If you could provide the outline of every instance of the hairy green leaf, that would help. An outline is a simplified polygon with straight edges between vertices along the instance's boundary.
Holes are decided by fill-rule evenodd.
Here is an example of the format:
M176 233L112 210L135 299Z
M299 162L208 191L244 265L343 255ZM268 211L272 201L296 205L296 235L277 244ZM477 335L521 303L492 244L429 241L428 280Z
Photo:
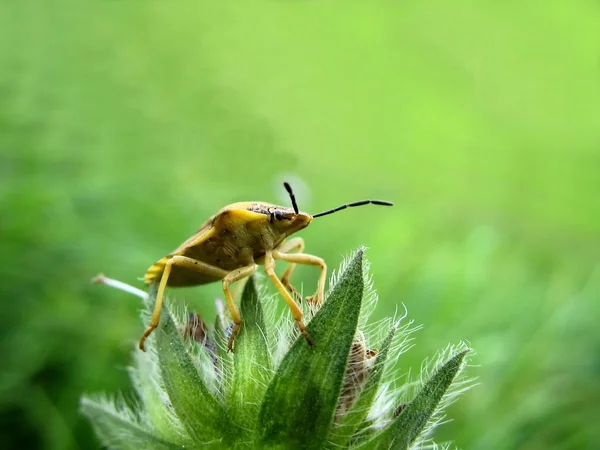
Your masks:
M239 334L235 341L233 384L231 388L228 405L232 416L243 429L252 429L256 427L260 405L272 374L272 362L268 348L266 330L262 307L258 299L254 277L251 277L246 284L241 301L241 313L243 320Z
M205 384L184 344L183 340L167 307L163 306L160 328L156 331L157 347L160 370L171 405L191 438L198 443L204 443L221 438L226 430L230 433L234 429L229 420L221 403L214 397Z
M125 409L119 410L112 404L105 401L97 401L85 396L81 399L81 410L90 420L96 433L104 445L110 449L127 450L137 450L147 448L151 448L157 450L171 450L180 448L180 446L168 442L160 438L137 422L132 413Z
M228 349L228 338L225 328L224 330L223 318L221 315L217 314L214 325L214 332L213 334L215 343L217 358L217 362L216 362L221 391L223 394L224 387L228 384L233 372L233 359L232 354Z
M158 355L151 353L140 352L137 348L134 350L135 368L129 368L130 376L135 389L138 394L144 410L149 422L150 426L156 430L156 434L164 439L182 444L186 443L189 439L183 431L179 420L165 404L165 396L160 387L161 380L158 369L156 370Z
M309 347L303 337L299 337L283 359L278 370L267 391L261 409L259 422L262 433L262 440L265 445L274 446L284 443L289 448L322 448L329 432L340 393L350 350L356 330L363 295L362 261L363 249L356 253L331 294L310 323L307 328L315 344L314 348Z
M469 350L464 350L453 357L440 367L434 375L427 381L414 399L388 427L385 431L363 445L359 448L372 449L387 449L392 448L401 450L406 449L417 439L434 413L444 395L451 385L455 377L462 367L463 361Z

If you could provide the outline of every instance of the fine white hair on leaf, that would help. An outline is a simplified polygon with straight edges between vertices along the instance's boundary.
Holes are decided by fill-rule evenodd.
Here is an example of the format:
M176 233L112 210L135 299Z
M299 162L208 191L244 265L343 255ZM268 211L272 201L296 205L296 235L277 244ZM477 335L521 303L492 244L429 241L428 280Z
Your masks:
M183 335L189 323L190 317L189 309L185 303L172 304L166 301L168 313L173 321L182 339L185 348L194 363L199 374L204 383L213 394L218 395L222 394L221 382L227 382L227 378L226 374L218 373L218 369L215 363L216 344L214 341L214 333L209 330L206 338L212 341L214 348L210 349L205 342L197 342L192 339L184 338ZM151 351L156 351L152 348Z
M371 423L371 428L378 429L385 427L389 421L390 412L394 410L397 406L397 392L393 384L389 382L382 382L378 390L372 405L367 416L367 421Z
M363 280L363 296L361 308L358 325L359 329L363 329L367 326L368 320L375 308L378 301L378 295L374 287L373 277L371 271L371 266L370 262L367 258L363 258L362 270Z
M141 405L137 405L133 402L126 402L120 394L110 399L103 395L84 395L80 403L83 413L91 419L93 427L105 446L109 448L123 448L124 443L134 446L147 444L146 439L167 439L185 446L189 440L188 435L178 434L176 430L169 430L165 434L165 428L155 428L148 417L147 412L141 409ZM114 424L120 423L127 425L120 428ZM106 425L112 423L111 428Z
M371 273L371 265L369 260L363 257L362 268L363 290L363 295L358 324L358 329L365 329L369 318L375 308L378 300L378 296L374 286L373 277ZM345 273L359 251L365 252L368 247L362 246L346 256L342 256L342 261L337 269L333 270L330 275L328 287L325 294L325 299L329 296L339 282L342 275Z
M175 414L171 407L169 398L162 378L160 372L156 350L153 345L149 345L146 352L142 352L135 348L133 355L135 367L130 367L128 371L134 387L144 407L140 410L147 412L147 419L154 427L159 428L163 422L165 418L170 432L182 436L186 435L183 427L179 419Z
M387 363L384 369L381 383L372 406L368 415L368 419L372 424L372 428L381 428L388 424L392 418L393 413L401 402L404 390L402 379L410 379L410 371L402 376L399 365L390 363L398 360L400 356L412 348L414 337L411 335L422 327L414 326L412 320L399 327L400 321L395 319L384 320L388 325L386 328L380 327L388 332L394 326L398 326L388 352ZM398 389L398 385L403 386ZM405 314L402 318L406 318Z
M417 448L420 450L450 450L452 444L448 442L444 443L437 443L430 440L429 441L421 443L419 447L410 446L412 450Z
M464 369L469 362L465 357L452 383L441 399L435 411L430 417L422 432L409 449L421 449L433 443L431 436L433 430L443 423L447 422L446 417L445 410L458 399L461 395L475 386L475 378L467 378L464 374ZM433 358L425 360L422 365L418 385L419 390L452 356L464 351L469 351L471 357L474 351L468 346L466 342L462 342L457 345L448 345L445 349L441 351Z
M337 270L333 270L331 273L329 282L325 297L327 298L331 293L340 280L340 278L347 270L349 266L353 260L353 258L357 251L365 250L365 246L361 246L358 250L353 252L348 256L342 257L342 261L338 267Z
M129 423L139 428L146 428L149 424L144 412L137 408L130 407L124 399L122 395L118 394L111 398L102 394L95 394L90 396L84 395L81 400L80 404L83 411L91 420L96 413L105 414L123 422ZM105 445L118 445L121 440L128 437L125 433L121 436L116 433L106 433L102 432L102 427L94 427L99 435L100 434Z
M280 325L283 314L279 313L277 307L278 293L270 293L266 286L267 277L263 273L257 272L254 277L255 288L262 307L264 322L266 329L261 331L267 336L268 350L272 359L276 359L276 356L279 351L287 352L287 347L280 348L277 346L282 344L280 339L281 335Z
M219 361L219 395L223 399L228 391L229 392L232 385L234 376L233 359L231 353L228 352L227 344L228 332L227 330L231 331L233 324L230 318L226 317L225 312L225 308L221 299L216 297L215 302L217 315L216 320L223 331L223 340L217 338L217 334L215 328L215 324L209 331L209 335L213 338Z
M129 405L121 393L119 393L112 397L102 394L95 394L91 396L85 396L83 400L84 404L86 401L93 402L103 410L108 413L118 416L124 420L139 425L145 425L144 414L140 412L138 405Z

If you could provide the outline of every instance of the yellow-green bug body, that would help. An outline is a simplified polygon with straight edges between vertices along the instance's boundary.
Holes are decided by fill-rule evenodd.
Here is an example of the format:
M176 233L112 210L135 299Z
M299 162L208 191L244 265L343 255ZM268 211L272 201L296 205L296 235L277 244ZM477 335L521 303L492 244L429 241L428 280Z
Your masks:
M192 236L166 257L158 261L148 269L144 280L148 284L159 279L168 260L175 255L185 256L211 265L229 271L254 263L261 264L267 249L273 249L280 245L288 236L309 225L312 219L311 215L301 212L297 214L290 208L259 202L241 202L226 206L213 216ZM193 286L217 281L222 278L183 268L172 269L167 286Z
M228 343L230 351L241 324L242 320L233 300L230 285L253 274L259 265L264 265L266 273L286 301L300 330L311 346L311 340L302 321L303 312L289 293L297 293L288 280L297 263L319 266L321 272L316 293L307 300L319 305L323 300L327 269L324 260L315 256L302 253L305 243L301 238L285 239L309 225L313 218L331 213L349 206L357 206L369 203L392 205L388 202L367 200L350 204L312 216L298 210L291 188L286 182L286 188L292 200L293 208L289 208L262 202L247 202L235 203L225 207L212 217L192 236L167 256L159 260L148 269L145 276L146 284L159 283L155 307L150 324L140 339L139 347L143 350L145 340L158 325L165 289L168 285L173 287L199 285L222 280L225 297L235 325ZM291 263L280 280L275 273L275 260L282 260Z

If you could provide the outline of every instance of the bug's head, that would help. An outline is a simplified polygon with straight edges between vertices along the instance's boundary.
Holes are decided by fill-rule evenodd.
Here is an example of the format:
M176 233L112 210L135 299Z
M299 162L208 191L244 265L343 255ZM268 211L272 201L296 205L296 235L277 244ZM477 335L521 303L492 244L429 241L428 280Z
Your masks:
M272 206L269 210L270 218L269 220L271 225L277 229L282 234L288 236L308 226L312 220L312 216L306 213L289 208L277 206Z
M289 208L273 205L269 209L270 221L271 225L277 229L282 235L288 236L308 226L312 220L312 216L306 212L299 211L296 200L290 185L286 182L284 184L285 188L289 194L292 202L292 208Z

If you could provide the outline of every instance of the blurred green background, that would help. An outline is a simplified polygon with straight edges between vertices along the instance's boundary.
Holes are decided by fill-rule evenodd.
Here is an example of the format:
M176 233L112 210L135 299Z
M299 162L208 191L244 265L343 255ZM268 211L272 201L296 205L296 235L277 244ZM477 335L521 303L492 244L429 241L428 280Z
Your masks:
M138 285L145 268L180 244L220 207L236 201L259 200L289 204L280 182L286 178L294 184L301 209L314 213L347 201L370 197L394 200L394 209L366 207L319 219L303 232L308 252L324 257L332 269L357 246L366 244L380 298L374 318L390 317L403 301L417 324L423 324L413 349L397 362L402 370L418 370L421 361L449 343L467 339L477 352L469 373L481 383L448 411L453 421L438 430L438 440L452 439L463 449L592 449L600 446L600 261L600 51L598 2L586 1L362 1L176 2L170 1L36 2L26 0L0 3L0 294L0 414L3 448L86 449L100 446L77 409L83 391L131 392L126 369L141 329L136 298L88 282L98 272ZM222 294L218 284L170 292L205 315L214 315L214 297ZM317 278L316 269L300 267L294 281L310 291Z

